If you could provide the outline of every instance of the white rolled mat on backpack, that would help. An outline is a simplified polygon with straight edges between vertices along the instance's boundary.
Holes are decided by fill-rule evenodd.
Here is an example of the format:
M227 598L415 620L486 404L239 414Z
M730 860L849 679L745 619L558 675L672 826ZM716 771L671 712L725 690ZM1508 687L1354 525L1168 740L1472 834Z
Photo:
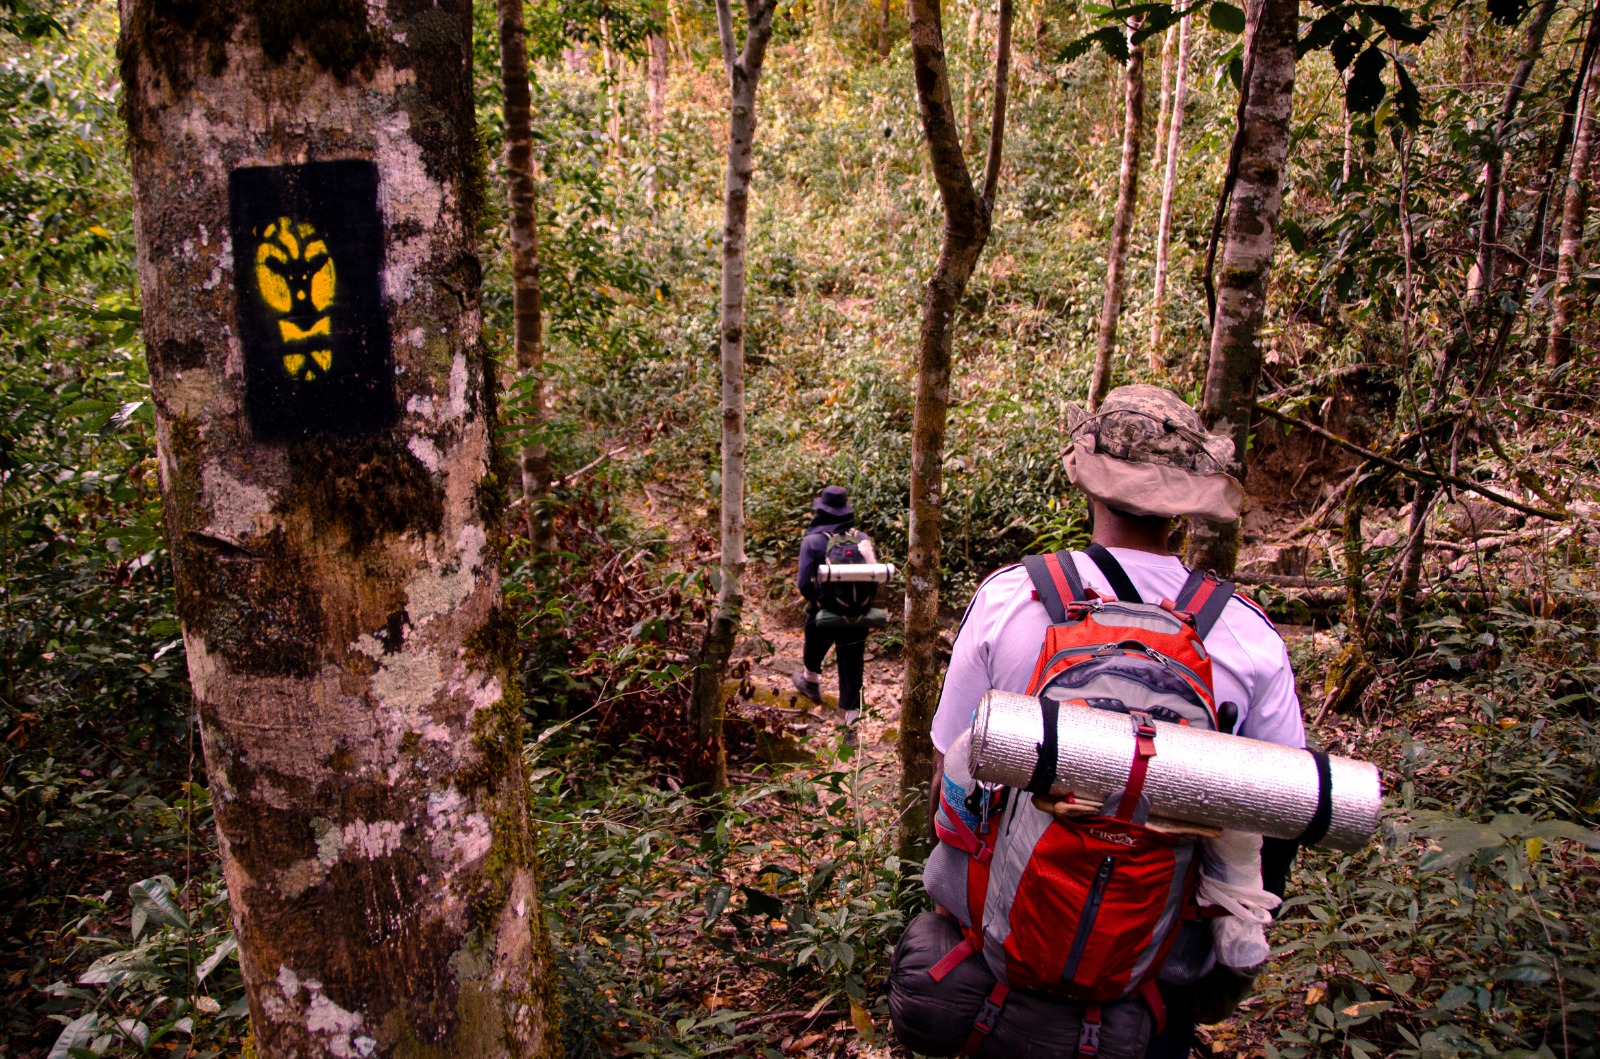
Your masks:
M884 584L893 578L897 569L893 564L877 563L857 563L855 564L822 564L817 568L816 581L820 583L867 583Z
M1154 816L1349 850L1362 848L1377 829L1382 793L1378 769L1369 763L1181 725L1156 722L1156 756L1150 759L1144 790ZM1054 778L1049 793L1103 801L1126 786L1136 750L1132 718L1123 713L1063 704L1057 714ZM1040 699L991 689L980 702L973 720L970 765L976 780L1027 790L1048 751Z

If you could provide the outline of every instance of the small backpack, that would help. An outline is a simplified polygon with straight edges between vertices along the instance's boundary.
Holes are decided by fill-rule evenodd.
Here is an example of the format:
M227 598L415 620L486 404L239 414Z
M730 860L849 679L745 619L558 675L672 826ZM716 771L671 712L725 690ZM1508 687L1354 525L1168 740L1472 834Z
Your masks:
M821 607L849 619L860 618L871 609L877 590L877 584L869 582L835 582L819 584L818 602ZM826 562L831 565L847 565L864 564L868 561L861 544L869 539L857 529L828 534L826 545Z
M976 784L958 813L942 793L935 826L941 841L929 859L925 881L933 897L964 922L966 939L930 972L936 980L975 952L980 952L1000 984L991 1026L1010 987L1047 991L1086 1004L1079 1051L1091 1056L1097 1046L1102 1007L1142 998L1158 1026L1165 1021L1156 979L1181 924L1202 915L1194 899L1200 863L1197 841L1148 828L1149 804L1142 791L1149 759L1159 752L1155 720L1225 731L1232 723L1219 724L1209 656L1202 642L1233 595L1233 587L1208 574L1192 573L1175 602L1145 604L1109 550L1092 544L1085 553L1099 566L1118 597L1108 601L1083 585L1070 553L1026 557L1023 563L1051 619L1027 692L1041 700L1044 739L1040 765L1026 791L986 791ZM1082 817L1062 818L1036 807L1028 794L1049 795L1054 776L1056 719L1061 709L1095 708L1128 714L1137 752L1125 787Z

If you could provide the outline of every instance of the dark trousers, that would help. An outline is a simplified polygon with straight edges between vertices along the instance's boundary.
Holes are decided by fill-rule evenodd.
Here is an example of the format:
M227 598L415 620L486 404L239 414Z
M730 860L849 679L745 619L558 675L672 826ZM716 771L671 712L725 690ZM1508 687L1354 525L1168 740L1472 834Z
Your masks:
M1195 1022L1181 1013L1171 1013L1164 1031L1153 1035L1146 1052L1146 1059L1188 1059L1192 1054L1196 1043Z
M804 628L803 663L806 670L820 675L825 658L830 647L835 648L839 682L839 705L842 710L862 710L861 696L863 680L865 646L868 634L868 629L851 629L823 630L816 626L814 613L808 612Z

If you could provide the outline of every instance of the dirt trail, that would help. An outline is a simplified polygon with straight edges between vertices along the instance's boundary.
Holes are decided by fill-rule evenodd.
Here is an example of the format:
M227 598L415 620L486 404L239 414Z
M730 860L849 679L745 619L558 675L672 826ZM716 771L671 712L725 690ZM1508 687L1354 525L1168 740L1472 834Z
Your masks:
M803 634L803 608L791 582L775 601L761 590L770 582L766 576L752 574L748 588L746 624L734 659L749 659L751 679L763 703L799 711L790 727L796 743L813 753L824 753L837 744L844 730L844 720L837 701L838 686L836 662L831 651L823 667L823 704L817 707L796 692L790 677L802 668ZM864 709L858 725L858 746L868 767L891 774L898 767L896 756L902 667L899 652L881 653L887 635L878 631L868 641L863 686ZM893 606L899 593L892 591L881 594Z

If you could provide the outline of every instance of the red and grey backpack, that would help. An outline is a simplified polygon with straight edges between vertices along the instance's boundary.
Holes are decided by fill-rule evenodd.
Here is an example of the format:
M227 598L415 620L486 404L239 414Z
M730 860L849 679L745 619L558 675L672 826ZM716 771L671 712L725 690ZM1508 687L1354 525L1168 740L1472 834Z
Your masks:
M981 953L998 981L966 1051L977 1051L1012 988L1049 991L1086 1005L1078 1053L1092 1057L1098 1047L1100 1007L1141 996L1159 1027L1165 1018L1155 980L1183 921L1201 915L1194 898L1200 862L1196 840L1146 828L1150 807L1142 792L1149 758L1160 752L1154 720L1231 730L1232 716L1219 725L1210 657L1202 642L1232 597L1234 587L1207 574L1192 573L1176 600L1145 604L1110 551L1092 544L1085 553L1101 569L1117 597L1109 600L1084 587L1070 552L1028 557L1022 561L1051 619L1027 693L1040 698L1044 717L1039 763L1026 792L976 790L959 812L942 795L935 824L941 841L928 861L925 882L931 895L963 922L965 940L931 971L936 980L973 953ZM1048 795L1055 775L1057 715L1062 709L1096 708L1128 714L1137 751L1125 788L1082 817L1065 818L1037 808L1027 793Z

